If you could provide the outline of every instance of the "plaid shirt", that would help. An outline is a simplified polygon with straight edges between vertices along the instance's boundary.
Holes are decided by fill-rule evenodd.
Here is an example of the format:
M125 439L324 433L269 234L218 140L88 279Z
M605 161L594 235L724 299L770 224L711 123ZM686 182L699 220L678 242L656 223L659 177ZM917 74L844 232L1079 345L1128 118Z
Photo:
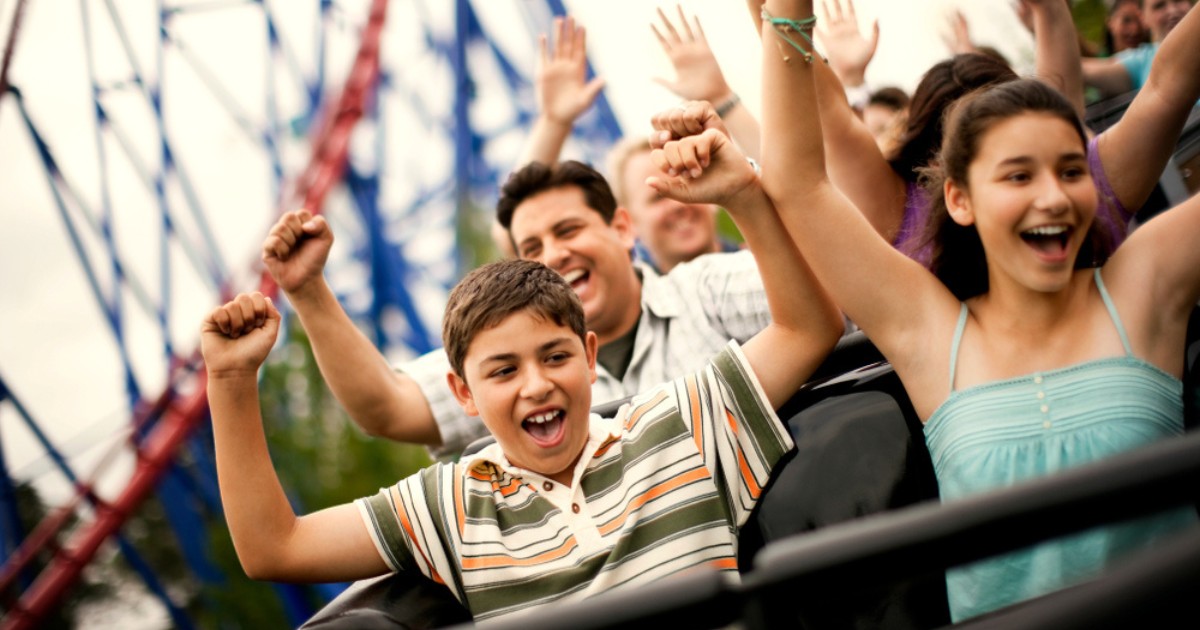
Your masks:
M742 344L770 323L768 304L760 275L750 251L706 255L675 267L667 275L660 275L644 265L637 268L642 279L641 303L642 309L629 366L619 381L598 364L598 376L593 388L593 404L599 404L628 397L680 376L700 369L732 339ZM397 367L417 382L430 405L442 439L442 447L429 449L436 458L454 457L473 441L488 434L479 418L467 416L454 398L446 382L449 362L441 349Z

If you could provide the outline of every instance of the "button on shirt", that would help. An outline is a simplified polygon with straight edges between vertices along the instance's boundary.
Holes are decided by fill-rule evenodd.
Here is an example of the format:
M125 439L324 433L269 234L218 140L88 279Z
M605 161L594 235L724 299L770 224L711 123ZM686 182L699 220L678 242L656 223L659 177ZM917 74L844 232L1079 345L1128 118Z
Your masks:
M592 389L593 405L628 397L682 375L700 369L732 339L742 344L769 324L770 314L761 278L750 251L706 255L676 266L667 275L659 275L647 266L639 265L638 270L642 280L641 303L642 309L630 363L623 378L618 380L597 364L597 380ZM430 405L442 439L442 446L430 449L435 458L453 457L474 440L488 434L479 418L466 415L449 390L445 375L451 368L443 350L437 350L400 366L400 370L416 381Z

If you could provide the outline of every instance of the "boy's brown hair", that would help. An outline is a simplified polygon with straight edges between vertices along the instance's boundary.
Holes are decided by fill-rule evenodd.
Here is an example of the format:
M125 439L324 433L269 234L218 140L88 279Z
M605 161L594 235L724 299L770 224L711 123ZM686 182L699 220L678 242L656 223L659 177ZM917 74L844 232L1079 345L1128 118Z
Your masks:
M443 343L452 368L457 375L465 381L464 362L470 343L479 332L495 326L512 314L523 311L529 311L538 318L569 328L586 344L586 328L582 304L572 288L560 275L539 262L526 260L506 260L485 265L471 272L456 285L449 296L443 322Z

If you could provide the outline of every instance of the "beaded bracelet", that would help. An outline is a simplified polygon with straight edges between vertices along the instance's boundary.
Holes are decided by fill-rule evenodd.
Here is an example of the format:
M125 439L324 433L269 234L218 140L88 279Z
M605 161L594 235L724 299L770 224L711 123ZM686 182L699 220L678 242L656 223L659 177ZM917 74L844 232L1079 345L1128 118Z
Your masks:
M810 48L815 48L812 37L808 33L814 29L816 21L816 15L800 20L794 20L786 18L779 18L771 16L764 5L761 10L761 18L772 26L777 35L796 50L802 54L805 61L811 64L813 57L812 52L801 47L799 43L791 38L787 33L796 32L807 41ZM790 61L789 57L785 55L784 62Z

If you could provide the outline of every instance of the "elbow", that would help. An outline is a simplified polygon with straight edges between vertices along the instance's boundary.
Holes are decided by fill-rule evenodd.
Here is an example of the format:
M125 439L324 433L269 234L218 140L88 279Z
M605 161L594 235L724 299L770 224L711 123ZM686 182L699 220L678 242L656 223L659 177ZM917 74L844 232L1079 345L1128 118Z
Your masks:
M255 581L286 581L286 577L280 567L276 566L277 563L271 562L269 558L265 557L255 557L244 554L239 554L239 562L246 576Z

